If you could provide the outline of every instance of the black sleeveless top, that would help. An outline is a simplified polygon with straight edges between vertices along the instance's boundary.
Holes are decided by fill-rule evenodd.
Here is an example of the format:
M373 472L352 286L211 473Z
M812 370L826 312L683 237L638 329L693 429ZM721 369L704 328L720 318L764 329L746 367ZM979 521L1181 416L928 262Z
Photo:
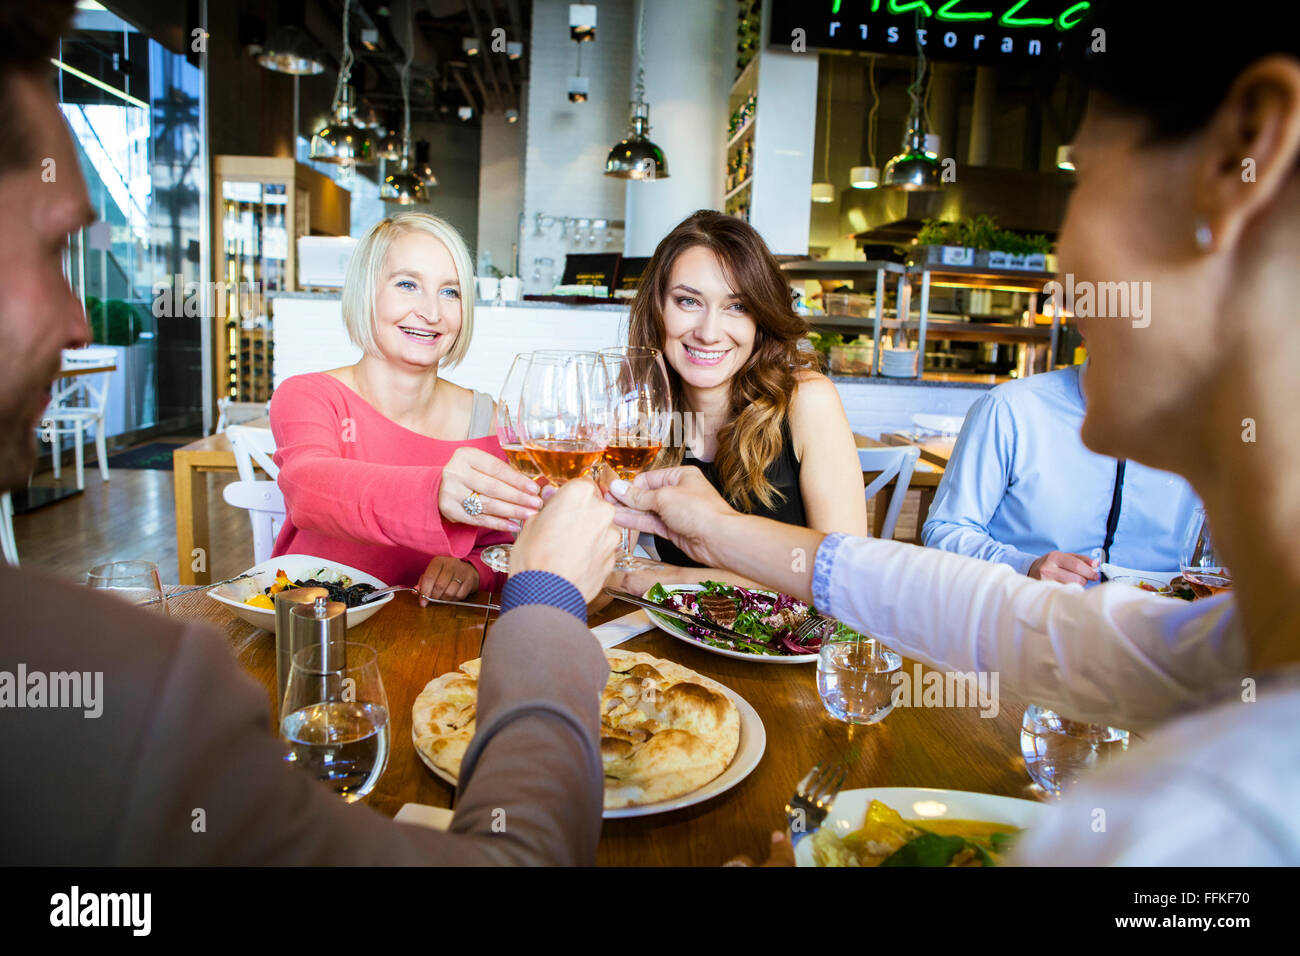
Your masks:
M756 503L749 513L798 526L807 526L807 520L799 484L800 464L794 452L792 438L787 421L781 428L782 447L765 472L765 476L779 494L771 509ZM655 535L654 541L660 560L668 564L686 567L702 567L700 563L691 558L670 541ZM703 462L693 457L688 451L683 457L682 464L698 467L713 486L725 497L721 481L713 462Z

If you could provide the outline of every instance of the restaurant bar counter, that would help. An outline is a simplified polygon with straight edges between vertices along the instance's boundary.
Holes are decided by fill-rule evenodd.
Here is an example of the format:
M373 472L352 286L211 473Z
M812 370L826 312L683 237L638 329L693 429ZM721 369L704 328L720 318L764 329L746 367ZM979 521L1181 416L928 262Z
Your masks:
M463 362L445 373L449 381L497 396L515 354L539 349L588 350L616 346L627 342L628 307L614 304L569 305L550 302L519 301L500 305L481 300L476 303L473 342ZM971 404L996 382L992 376L937 375L924 379L832 375L852 427L856 433L876 437L882 432L911 429L913 413L963 416ZM336 292L284 292L271 297L273 344L273 386L290 376L353 364L361 355L348 338L342 322L340 295Z

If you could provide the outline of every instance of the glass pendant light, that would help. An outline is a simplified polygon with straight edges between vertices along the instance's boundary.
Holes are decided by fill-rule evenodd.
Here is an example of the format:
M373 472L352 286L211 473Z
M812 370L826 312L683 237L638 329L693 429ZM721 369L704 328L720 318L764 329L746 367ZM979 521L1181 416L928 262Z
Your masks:
M927 152L926 143L927 135L922 118L923 112L920 95L925 69L925 59L923 49L918 38L915 77L908 90L912 105L908 128L902 140L902 151L887 162L883 171L883 183L884 187L910 191L935 190L941 187L940 169L937 156ZM918 9L917 20L917 30L921 28L920 13Z
M413 169L414 173L421 179L427 189L440 185L438 179L430 163L430 143L426 141L418 141L415 145L415 163Z
M404 110L404 122L402 142L402 151L397 172L386 175L380 186L380 198L385 201L402 205L409 205L427 201L424 183L419 175L413 172L410 156L410 124L409 79L411 58L410 53L401 70L401 81Z
M824 180L813 183L811 189L811 202L826 204L834 201L836 193L834 185L830 180L829 171L829 154L831 134L831 119L833 68L828 66L826 101L826 115L824 149Z
M643 180L668 178L669 174L665 156L662 149L648 138L649 126L648 105L645 101L644 74L644 0L638 4L638 26L637 33L638 63L636 87L636 98L631 104L631 112L628 131L624 138L608 152L604 175L619 178Z
M879 107L879 97L875 82L875 57L869 61L868 77L872 101L872 106L867 120L868 130L868 152L870 159L870 165L852 167L850 171L850 184L853 189L874 189L880 185L880 170L876 163L876 117Z
M367 164L374 162L373 143L369 131L358 125L354 117L353 92L348 83L353 60L348 38L350 7L351 0L344 0L342 31L343 50L332 108L333 121L315 131L312 137L310 155L311 160L340 164L346 163Z

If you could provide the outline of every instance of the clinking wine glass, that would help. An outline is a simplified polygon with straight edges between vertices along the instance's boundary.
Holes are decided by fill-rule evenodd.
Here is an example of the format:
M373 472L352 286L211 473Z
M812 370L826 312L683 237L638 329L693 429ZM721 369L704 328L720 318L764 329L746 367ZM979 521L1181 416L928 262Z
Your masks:
M574 478L587 475L603 454L608 439L611 397L608 372L601 357L593 352L561 353L541 351L533 353L526 372L518 416L518 431L528 452L545 478L557 487Z
M1190 582L1207 587L1213 595L1232 588L1231 573L1224 564L1213 540L1205 508L1197 508L1187 530L1180 557L1180 570L1183 577Z
M603 349L600 354L608 369L612 388L610 435L603 454L603 461L624 481L633 481L638 474L652 466L667 439L671 423L671 394L662 356L658 349L637 346ZM652 566L631 555L630 529L621 528L622 546L614 567L620 571Z
M388 758L390 729L388 704L374 649L364 644L337 641L303 647L294 656L281 710L280 734L290 747L285 761L305 769L351 804L369 794L384 772Z
M518 430L517 413L524 380L531 358L531 353L516 354L500 393L495 411L495 427L497 438L511 465L528 478L538 480L541 476L540 469L524 447ZM497 544L485 548L480 555L484 563L496 572L508 573L511 544Z

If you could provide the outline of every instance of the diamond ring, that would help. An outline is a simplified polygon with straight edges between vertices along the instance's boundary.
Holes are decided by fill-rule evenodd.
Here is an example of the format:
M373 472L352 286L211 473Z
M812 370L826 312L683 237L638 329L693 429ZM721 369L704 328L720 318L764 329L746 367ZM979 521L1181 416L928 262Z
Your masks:
M472 491L462 502L462 506L466 513L472 517L478 517L483 511L480 493L476 491Z

